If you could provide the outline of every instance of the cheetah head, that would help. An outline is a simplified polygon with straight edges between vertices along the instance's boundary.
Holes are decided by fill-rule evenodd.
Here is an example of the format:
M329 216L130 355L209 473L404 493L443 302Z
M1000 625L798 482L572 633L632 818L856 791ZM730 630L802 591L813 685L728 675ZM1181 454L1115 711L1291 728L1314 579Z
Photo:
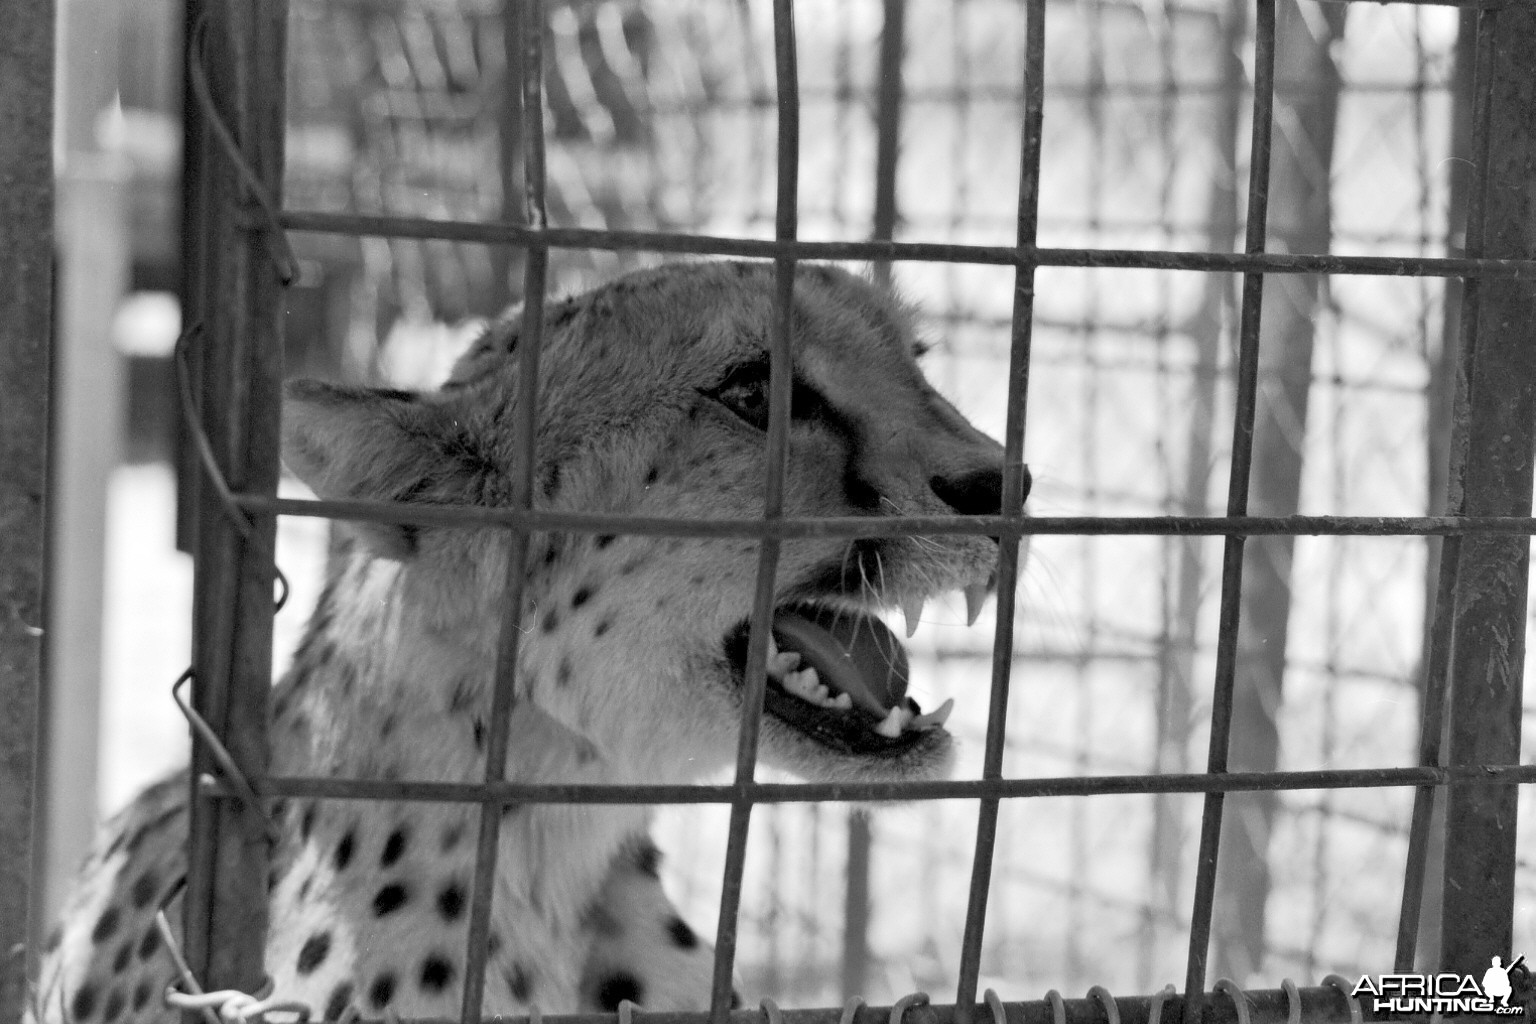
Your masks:
M759 517L763 510L774 280L771 265L699 262L632 274L545 310L537 432L537 509L670 517ZM730 763L735 754L759 546L754 540L566 533L532 536L519 661L518 710L552 719L626 776L664 781L698 777ZM952 755L944 708L923 711L908 694L906 652L876 613L901 608L914 620L927 598L962 590L973 607L992 584L997 543L973 537L785 540L779 559L761 746L764 759L808 779L923 778L943 772ZM968 423L923 377L908 316L884 291L842 270L805 264L796 271L793 313L793 393L784 507L789 517L996 514L1000 507L1002 448ZM505 505L511 502L521 312L489 327L440 391L426 396L295 382L285 409L285 459L321 497ZM392 565L392 597L401 608L398 646L432 653L414 674L487 689L493 672L507 541L498 531L358 526L369 557Z

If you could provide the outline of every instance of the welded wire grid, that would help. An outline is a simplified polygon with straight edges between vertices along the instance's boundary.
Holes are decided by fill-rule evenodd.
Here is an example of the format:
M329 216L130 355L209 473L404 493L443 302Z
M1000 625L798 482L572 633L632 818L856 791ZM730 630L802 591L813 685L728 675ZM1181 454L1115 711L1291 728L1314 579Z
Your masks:
M1065 118L1064 135L1046 136L1044 119L1052 48L1046 48L1047 3L1031 0L1009 21L998 6L972 0L945 6L958 69L975 58L964 49L969 33L986 32L1001 54L1023 54L1022 80L979 84L961 77L955 92L908 82L906 119L910 127L923 103L963 101L953 126L963 153L972 147L995 157L998 123L1022 124L1013 239L989 237L987 223L971 220L994 192L970 180L974 165L964 165L954 202L942 213L956 242L798 241L805 220L798 185L807 161L800 154L801 95L795 75L813 65L797 61L790 0L776 0L767 27L773 39L772 104L765 104L758 79L739 102L750 129L754 119L774 115L777 155L775 164L772 240L704 234L713 225L700 205L684 232L616 231L606 227L559 227L545 225L548 198L543 125L548 36L540 27L553 11L588 12L586 4L541 11L540 4L517 4L523 28L504 39L508 67L517 68L521 82L521 219L504 206L498 224L367 213L286 210L279 216L287 231L400 239L506 243L524 253L522 293L528 298L527 329L520 344L519 499L511 510L423 509L357 503L280 501L241 493L235 500L248 512L467 525L493 523L507 527L514 539L497 679L496 708L509 706L516 668L517 612L529 529L643 532L678 536L749 536L763 541L748 665L751 666L735 779L703 787L526 786L504 783L492 767L483 786L353 780L263 779L269 795L466 800L483 804L463 1008L466 1021L478 1016L499 807L510 801L723 803L727 808L724 883L718 913L714 1014L724 1013L739 941L749 822L757 805L812 801L948 799L965 801L959 806L909 812L920 817L914 832L941 827L970 847L969 896L961 928L924 934L937 984L953 987L960 1007L975 1004L981 982L1009 978L1012 956L1039 959L1042 950L1064 942L1065 956L1051 964L1057 977L1084 977L1150 990L1167 975L1171 937L1187 935L1185 999L1200 1000L1211 978L1206 963L1216 888L1216 858L1226 793L1233 790L1316 791L1315 802L1291 809L1293 835L1344 820L1400 840L1403 815L1386 818L1345 804L1349 791L1391 792L1373 788L1442 785L1448 781L1527 782L1532 772L1524 767L1367 769L1333 766L1346 757L1339 734L1321 730L1322 755L1297 759L1315 770L1227 774L1245 535L1322 534L1340 546L1351 535L1448 534L1487 529L1525 535L1532 531L1525 517L1324 516L1252 519L1246 515L1254 415L1259 404L1259 349L1264 274L1338 273L1363 276L1343 280L1377 282L1388 274L1417 298L1418 334L1408 334L1428 348L1435 299L1429 278L1466 274L1469 278L1530 273L1529 263L1425 254L1442 251L1433 222L1439 202L1423 169L1442 147L1425 126L1433 122L1429 107L1444 111L1446 82L1444 28L1439 49L1426 36L1437 23L1425 18L1429 3L1403 3L1385 10L1361 3L1348 5L1356 18L1371 15L1400 30L1404 24L1413 39L1418 67L1409 92L1417 147L1417 233L1411 238L1374 239L1390 256L1293 255L1265 253L1270 144L1273 136L1275 0L1242 5L1253 18L1250 99L1241 109L1249 142L1242 254L1223 254L1221 232L1177 217L1190 208L1177 200L1184 185L1176 161L1172 170L1152 176L1163 187L1154 214L1115 191L1120 184L1107 170L1127 158L1133 179L1144 169L1131 145L1115 152L1103 120L1121 102L1152 107L1154 132L1164 138L1191 130L1181 107L1192 99L1221 104L1223 75L1233 73L1221 33L1230 30L1219 5L1168 6L1159 22L1110 1L1052 8L1051 17L1083 30L1086 76L1066 84L1086 113L1087 145L1069 146L1075 123ZM778 267L767 500L762 521L702 523L530 512L534 384L539 348L540 306L553 253L566 251L716 253L773 257ZM929 784L796 785L755 781L756 735L764 682L765 625L772 605L772 574L778 545L787 536L868 536L893 532L989 533L1000 537L999 602L991 646L990 696L980 768L951 782ZM793 261L805 258L902 261L895 278L921 294L927 281L944 281L953 300L937 317L957 347L972 334L1007 325L1006 400L1003 426L1008 465L1003 516L948 520L889 518L875 527L867 521L796 522L783 520L780 497L787 425L787 352ZM1110 355L1142 361L1156 385L1158 415L1172 414L1183 402L1173 381L1184 376L1191 388L1211 388L1223 411L1216 419L1232 423L1225 515L1144 515L1201 512L1205 507L1204 487L1174 497L1103 490L1099 475L1088 471L1079 500L1084 507L1117 509L1134 515L1021 517L1019 469L1023 455L1032 336L1067 324L1090 353L1086 364L1066 364L1079 377L1086 409L1075 414L1090 437L1103 418L1131 415L1092 385L1117 366ZM1086 594L1066 595L1093 605L1092 587L1117 587L1127 597L1118 603L1126 615L1103 616L1090 606L1083 619L1088 636L1052 650L1051 641L1062 620L1046 623L1037 647L1016 657L1014 596L1021 536L1059 534L1147 535L1150 542L1081 543ZM1187 843L1150 887L1169 886L1147 901L1138 877L1118 891L1102 888L1095 861L1117 868L1129 862L1087 808L1105 806L1119 819L1120 838L1153 803L1062 801L1066 812L1038 811L1051 802L1014 798L1101 794L1204 794L1196 869L1191 895L1176 880L1189 861ZM1190 289L1167 284L1166 269L1237 271L1244 274L1241 299L1228 294L1203 297L1201 309L1235 319L1239 347L1234 358L1219 350L1195 356L1200 372L1189 374L1190 345L1175 343ZM1157 750L1135 750L1152 731L1138 737L1122 713L1128 707L1126 682L1105 677L1103 648L1109 646L1124 664L1154 664L1168 676L1183 671L1183 721L1157 723L1182 735L1159 737ZM1178 576L1167 569L1203 546L1174 535L1224 536L1215 654L1197 636L1209 627L1209 610L1177 626L1167 620L1180 606L1169 594L1160 600L1151 587L1171 587ZM1412 666L1394 666L1402 672L1345 668L1344 610L1329 607L1309 670L1317 678L1355 677L1362 685L1385 688L1387 701L1407 707L1407 723L1413 729L1411 691L1402 683ZM875 161L893 178L932 171L921 162L952 160L953 148L907 133L910 156L903 165L891 155L891 141L856 125L842 102L827 107L832 112L816 122L839 138L859 136L885 156ZM1054 206L1058 224L1041 218L1042 152L1056 142L1082 163L1054 173L1088 175L1088 199L1081 220ZM1059 700L1069 705L1078 740L1108 737L1119 753L1108 759L1096 757L1091 743L1057 750L1008 745L1009 719L1037 715L1057 729L1064 719L1045 706ZM1381 367L1347 364L1354 350L1336 342L1327 356L1337 362L1322 391L1331 392L1330 429L1338 433L1362 395L1380 395ZM1144 46L1143 32L1162 50L1164 77L1150 100L1144 82L1126 80L1122 97L1113 85L1108 46ZM1334 931L1327 912L1339 897L1330 891L1313 893L1310 932L1268 965L1314 969L1337 953L1321 951ZM843 159L830 187L818 193L816 232L837 239L861 232L845 194L858 191ZM1130 287L1149 296L1152 312L1102 324L1095 318L1055 313L1051 303L1077 300L1092 310L1099 290ZM942 882L955 866L929 856L912 890L930 921L953 920L958 887ZM827 807L808 816L772 818L767 835L780 849L799 845L807 832L811 845L842 842ZM1030 887L1064 890L1065 929L1043 929L1037 920L1009 922L1015 894ZM766 7L740 4L729 16L715 13L687 26L680 17L670 27L683 36L703 32L708 17L734 17L750 52ZM1015 664L1063 678L1080 691L1073 700L1031 678L1021 693L1032 698L1010 700L1010 678ZM1208 714L1191 695L1189 673L1212 667L1215 680L1208 730L1191 719ZM1309 844L1317 869L1301 875L1302 885L1336 885L1325 842ZM974 648L937 646L925 653L940 671L973 663ZM1105 951L1123 948L1127 934L1142 936L1134 970L1105 961ZM505 714L493 714L488 763L499 766L506 746ZM1336 324L1380 306L1363 300L1352 309L1341 284L1334 289ZM1297 563L1310 558L1341 575L1344 548L1302 550ZM1361 496L1349 489L1351 471L1336 468L1333 497L1348 508ZM1208 732L1205 773L1186 763L1188 744ZM1161 564L1160 582L1140 585L1126 565ZM935 5L913 1L906 16L910 38ZM894 233L930 237L921 211L903 215L905 228ZM811 972L798 982L826 1002L829 982ZM817 19L848 18L850 26L870 31L850 4ZM1155 446L1150 456L1172 475L1188 468ZM1012 296L1007 316L989 325L984 310L997 307L997 296ZM1185 60L1209 76L1185 81L1168 70ZM814 923L802 933L811 938L815 956L827 956L825 938ZM1135 613L1157 607L1164 620L1152 629ZM900 844L884 825L877 832L881 852ZM846 96L852 78L835 78L828 86L833 96ZM1178 804L1161 804L1163 824L1182 817ZM1325 702L1350 699L1336 686L1319 690ZM795 923L784 918L762 921L772 935ZM1039 247L1055 231L1077 245ZM1033 779L1036 764L1056 767L1058 777ZM1422 385L1409 374L1396 388L1411 395ZM1068 859L1081 874L1065 876L1052 859ZM1231 394L1217 384L1229 368L1237 383ZM1194 22L1196 46L1174 29ZM1337 704L1326 708L1328 723L1348 716ZM972 830L950 828L961 814L975 823ZM1399 840L1381 847L1401 864ZM1390 338L1403 336L1399 325L1377 325ZM1404 356L1388 347L1377 357L1388 363ZM1082 239L1116 239L1116 245L1085 246ZM745 75L767 76L766 68L745 64ZM685 104L677 116L684 121L701 113ZM1124 458L1147 458L1149 454L1127 445ZM1105 455L1089 450L1090 468L1097 469ZM1119 913L1120 924L1101 928L1105 916ZM1373 752L1360 759L1371 764L1391 756ZM875 929L890 903L876 903ZM984 959L984 933L997 943ZM1390 559L1413 558L1405 544ZM1329 588L1326 601L1340 601L1341 589ZM802 869L811 878L819 877L814 861ZM1117 425L1116 441L1124 443L1126 424ZM1137 834L1130 845L1144 845L1149 836ZM831 62L847 76L848 60ZM1035 368L1051 367L1048 358L1033 361ZM909 848L940 849L906 840ZM1083 54L1065 53L1064 66ZM1423 509L1404 497L1403 507Z

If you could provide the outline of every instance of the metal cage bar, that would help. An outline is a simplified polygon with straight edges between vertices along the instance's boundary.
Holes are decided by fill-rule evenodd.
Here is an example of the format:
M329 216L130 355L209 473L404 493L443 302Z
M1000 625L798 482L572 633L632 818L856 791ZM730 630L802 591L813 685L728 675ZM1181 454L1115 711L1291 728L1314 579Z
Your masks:
M742 712L716 941L710 1015L712 1021L721 1024L731 1004L737 926L753 802L749 787L754 779L767 676L767 658L774 602L774 588L781 541L767 536L761 542L747 650ZM796 257L788 254L775 260L774 326L770 340L769 416L766 443L763 522L770 523L783 518L792 378L793 293ZM773 11L777 137L775 238L782 242L795 240L798 231L799 91L792 0L774 0Z
M1024 485L1023 446L1033 324L1035 265L1023 262L1016 268L1013 297L1002 491L1002 521L1017 527L1023 515ZM1038 224L1044 112L1045 0L1030 0L1026 8L1024 117L1021 133L1021 163L1017 215L1017 243L1021 250L1035 245ZM1000 780L1002 773L1019 563L1019 535L1005 533L999 537L996 624L993 646L990 695L982 777L984 781ZM999 801L985 796L979 804L977 832L955 1000L963 1022L976 997L996 839Z
M200 378L200 425L223 479L231 486L274 495L279 471L278 417L283 345L280 273L273 250L279 237L249 223L244 213L262 198L281 201L287 2L254 5L208 0L201 4L187 48L192 82L205 83L224 125L232 126L238 156L218 149L221 140L213 130L201 136L204 177L199 251L211 255L202 270L187 321L204 324ZM248 779L266 775L268 704L271 680L274 515L267 513L232 514L214 487L200 487L197 495L194 576L193 705ZM190 842L184 915L187 960L204 986L256 991L265 981L263 958L267 915L266 880L270 838L262 809L221 795L199 781L218 770L218 760L209 744L193 738Z
M538 366L542 342L548 249L535 239L526 251L524 303L518 346L517 406L513 419L515 459L512 507L524 511L532 509L537 465ZM524 593L530 536L528 530L513 527L509 539L486 754L485 780L488 787L505 779L512 709L515 705ZM518 24L512 28L521 44L523 155L526 221L533 229L542 228L546 221L546 181L544 161L543 72L544 17L542 0L525 0L517 6ZM466 1024L481 1019L492 900L504 804L487 798L481 805L468 930L461 1019Z
M1536 450L1536 364L1529 338L1536 288L1485 283L1469 289L1458 390L1465 398L1453 415L1456 458L1449 488L1466 513L1530 515ZM1458 591L1451 644L1453 664L1447 759L1450 764L1514 764L1520 760L1523 677L1530 567L1530 543L1491 536L1470 536L1457 545ZM1469 197L1467 251L1529 253L1536 210L1525 191L1536 168L1536 103L1530 90L1530 51L1536 44L1536 11L1524 4L1479 12L1474 92L1482 117L1475 115L1471 158L1478 168ZM1486 969L1493 955L1511 955L1518 792L1508 785L1488 790L1455 787L1447 794L1446 847L1441 925L1441 968L1473 973Z
M1255 0L1253 94L1245 251L1252 255L1265 250L1273 116L1276 25L1276 0ZM1240 308L1237 378L1227 509L1228 516L1247 515L1257 398L1260 323L1263 294L1263 271L1245 273ZM1243 572L1244 537L1229 535L1224 546L1217 653L1207 771L1214 775L1226 773L1232 723ZM1214 905L1224 800L1220 791L1206 794L1202 815L1185 988L1190 1013L1198 1015L1203 996Z

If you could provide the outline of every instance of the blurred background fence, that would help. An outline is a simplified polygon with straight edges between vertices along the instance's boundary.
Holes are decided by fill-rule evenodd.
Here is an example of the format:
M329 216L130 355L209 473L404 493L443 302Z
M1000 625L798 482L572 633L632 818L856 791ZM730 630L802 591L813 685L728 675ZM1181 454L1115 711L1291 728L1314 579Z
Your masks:
M1014 244L1025 10L1016 0L842 0L798 5L802 100L801 237ZM771 238L774 212L771 10L764 0L569 0L547 5L550 222ZM1041 246L1234 251L1245 201L1251 0L1052 0L1039 238ZM1037 514L1206 514L1221 510L1231 418L1236 276L1172 270L1040 269L1026 451ZM291 0L287 208L481 220L517 216L518 117L499 0ZM1460 15L1449 7L1281 1L1270 249L1376 255L1447 255L1458 251L1468 89L1457 77ZM1006 774L1082 775L1199 771L1207 741L1220 569L1219 538L1059 536L1034 541L1018 626ZM1425 514L1442 494L1455 286L1433 278L1269 276L1252 513ZM112 483L102 805L115 806L176 757L180 718L142 699L187 661L186 573L169 550L171 428L167 350L176 333L173 288L177 157L175 7L166 0L125 2L120 104L101 120L103 137L131 163L135 291L116 332L129 364L130 465ZM1425 598L1436 542L1404 537L1270 538L1249 541L1232 769L1365 767L1415 763ZM737 960L747 993L827 1006L853 990L881 1003L954 977L975 833L974 806L958 801L854 813L841 806L762 806L755 811ZM1201 800L1197 794L1020 800L1003 804L982 977L1007 999L1034 998L1047 987L1148 992L1182 977ZM1338 790L1230 796L1212 970L1240 981L1390 969L1412 797L1409 790ZM424 387L441 378L478 317L516 300L521 273L511 248L449 242L295 234L302 279L290 292L289 371ZM931 378L985 430L1002 434L1013 268L897 263L892 282L922 309ZM919 701L956 696L963 773L979 766L992 629L940 602L912 642ZM727 810L691 807L661 813L669 887L694 922L716 919ZM292 645L324 554L315 525L287 522L278 559L299 589L278 623L280 645ZM555 250L550 279L566 292L654 258L647 254ZM1520 862L1515 936L1536 940L1528 899L1536 872ZM1433 957L1433 912L1420 951Z

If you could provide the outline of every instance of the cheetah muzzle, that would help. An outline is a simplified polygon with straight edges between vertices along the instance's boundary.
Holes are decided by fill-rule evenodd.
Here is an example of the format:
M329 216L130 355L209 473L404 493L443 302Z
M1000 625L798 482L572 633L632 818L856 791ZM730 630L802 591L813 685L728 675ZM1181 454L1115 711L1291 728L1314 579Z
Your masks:
M736 754L759 551L755 540L571 533L530 534L506 777L516 783L690 782L731 765ZM764 506L769 341L776 318L771 264L695 262L635 273L544 310L537 426L536 510L674 518L758 518ZM275 775L461 782L483 780L509 542L504 530L338 523L325 588L290 669L272 692L271 769ZM278 998L304 1001L328 1021L353 1008L367 1016L451 1017L460 1004L477 809L460 805L294 800L275 808L266 964ZM764 760L807 779L924 779L943 773L952 756L948 701L926 712L909 694L909 656L880 615L900 609L913 628L929 598L961 591L972 619L992 585L997 543L984 535L867 539L789 538L780 545L760 749ZM833 267L800 265L794 285L791 412L783 493L786 517L994 515L1000 511L1003 449L964 419L922 376L910 315L882 289ZM501 827L483 1007L488 1014L608 1009L625 997L656 1011L707 1006L712 952L679 917L661 889L644 806L530 804L506 809ZM283 419L284 462L322 498L506 507L512 504L521 312L492 323L436 393L420 394L307 382L289 384ZM106 827L41 971L37 1015L88 1024L170 1020L159 998L174 975L150 915L185 870L186 778L161 783Z

